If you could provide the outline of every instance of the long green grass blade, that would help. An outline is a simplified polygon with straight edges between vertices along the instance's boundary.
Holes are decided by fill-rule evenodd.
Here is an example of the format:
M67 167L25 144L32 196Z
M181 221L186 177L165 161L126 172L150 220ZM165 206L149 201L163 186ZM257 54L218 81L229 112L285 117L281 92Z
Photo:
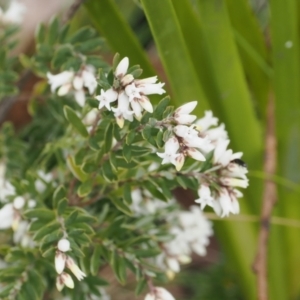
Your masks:
M199 17L197 15L194 8L192 5L190 0L172 0L172 3L175 10L176 14L185 42L187 48L193 63L195 69L204 91L207 98L212 100L218 97L216 85L213 79L213 74L212 72L210 59L208 53L207 48L204 41L202 29ZM216 105L212 107L215 115L219 116L219 106ZM212 105L215 103L211 100L210 104Z
M266 116L266 109L270 82L273 72L269 64L267 51L263 34L260 29L256 19L250 8L249 1L245 0L236 1L234 0L226 0L228 10L231 23L234 30L234 35L238 48L245 74L249 83L256 106L260 116L264 120Z
M283 2L279 0L270 0L271 16L272 52L274 71L274 86L276 105L276 117L279 159L278 163L279 174L283 177L297 184L300 182L300 136L299 132L300 126L300 56L299 33L299 18L298 1L294 0L287 0ZM290 228L284 231L284 236L285 242L283 244L285 256L287 264L289 299L294 299L299 296L300 291L299 284L299 272L298 267L300 263L299 248L300 250L300 239L299 230ZM289 189L283 187L279 189L279 202L278 206L280 214L288 218L299 219L300 213L300 206L299 197L294 195Z
M172 95L178 103L182 103L193 100L199 100L198 110L208 109L209 107L199 81L194 67L185 43L176 14L172 5L171 0L141 0L142 4L156 44L161 60L169 81L172 91Z
M149 61L145 53L128 24L119 11L113 0L85 0L85 6L95 26L106 39L113 51L120 53L122 57L126 56L129 57L131 65L139 64L143 70L143 76L147 77L155 74L154 70Z

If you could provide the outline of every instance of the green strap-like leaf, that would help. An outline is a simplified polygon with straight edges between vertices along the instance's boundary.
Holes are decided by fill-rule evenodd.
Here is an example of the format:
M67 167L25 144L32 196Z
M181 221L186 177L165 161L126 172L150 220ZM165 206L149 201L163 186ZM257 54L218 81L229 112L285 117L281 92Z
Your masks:
M175 11L171 2L171 0L142 0L143 7L155 41L158 51L172 90L172 95L177 103L183 103L194 100L199 100L198 108L202 110L206 109L209 107L206 100L197 75L185 43Z
M258 109L261 117L265 120L269 86L269 79L272 77L273 71L269 65L266 46L265 44L264 37L261 31L253 13L250 8L249 1L245 0L236 1L234 0L226 0L231 23L234 29L234 34L245 73L253 94Z
M275 108L278 144L279 170L280 176L297 184L300 184L300 177L299 173L300 165L300 136L299 132L300 126L300 59L299 30L299 1L295 0L288 0L284 2L277 0L270 1L271 15L271 26L274 74ZM300 291L299 284L299 271L296 266L300 265L300 258L299 254L300 242L299 230L291 228L287 228L284 232L282 244L284 256L287 261L288 289L290 294L285 296L286 299L292 299L298 297ZM288 188L283 187L279 189L279 212L288 218L299 219L300 214L299 197L292 194Z
M120 53L121 57L127 56L130 60L130 64L132 65L139 64L143 70L143 76L147 77L151 76L155 73L140 44L126 21L122 16L113 0L85 0L85 6L96 27L106 39L113 50Z

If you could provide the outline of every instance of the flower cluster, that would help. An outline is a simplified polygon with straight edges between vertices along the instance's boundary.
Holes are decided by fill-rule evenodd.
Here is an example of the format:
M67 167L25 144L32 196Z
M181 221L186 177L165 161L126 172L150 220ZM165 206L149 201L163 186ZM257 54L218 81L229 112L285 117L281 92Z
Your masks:
M180 264L185 264L190 262L192 253L193 252L201 256L206 256L206 248L209 243L209 237L213 235L212 225L210 221L207 220L198 206L192 206L189 211L176 210L167 214L165 220L170 224L169 233L174 237L171 241L160 244L162 253L155 258L154 264L161 268L163 268L169 278L173 278L175 274L180 271ZM159 213L161 210L170 208L175 205L175 200L172 200L166 203L154 198L146 191L142 191L137 189L132 192L132 203L131 208L137 216L140 216Z
M231 149L227 149L229 143L228 136L224 124L217 126L219 120L214 117L211 111L206 111L204 117L196 121L196 117L190 114L198 102L194 101L186 104L178 108L167 122L171 122L175 120L176 125L171 125L173 136L170 137L165 144L165 153L157 152L157 155L163 159L161 164L171 163L176 166L177 171L180 171L187 155L198 161L205 161L209 153L213 152L212 168L206 171L199 176L200 187L198 193L200 198L195 201L200 204L202 210L207 205L213 208L216 213L223 218L231 213L235 214L239 213L239 204L237 199L243 195L236 187L246 188L248 185L248 180L246 176L247 170L245 163L241 160L242 152L234 153Z
M199 133L198 126L194 124L195 125L189 125L196 120L196 116L190 114L197 104L197 101L192 101L180 107L174 112L173 116L165 122L171 122L174 120L176 125L172 126L173 136L168 139L165 145L165 152L163 153L158 152L157 155L163 159L162 164L171 163L175 166L177 171L180 171L184 163L186 155L194 159L200 161L206 161L205 154L206 154L213 150L214 147L210 140L206 137L202 137Z
M125 56L119 63L114 73L114 80L113 87L105 91L102 89L100 93L96 98L99 102L99 110L105 106L108 110L113 110L118 125L122 128L124 125L124 120L133 121L133 115L137 120L141 119L143 110L153 113L153 107L147 95L156 94L162 95L166 91L163 89L164 83L156 83L157 79L157 76L143 79L135 79L132 74L128 73L129 59ZM111 107L111 103L113 103L118 100L117 107Z
M198 206L192 206L189 211L181 211L177 212L172 216L178 220L178 224L174 225L170 228L170 232L174 237L172 240L161 245L162 252L156 259L156 265L161 267L162 266L167 270L166 273L169 278L173 278L175 274L180 271L180 264L190 263L192 251L200 256L206 256L206 248L209 243L209 238L213 233L211 222L207 220Z
M73 71L64 71L58 74L54 75L48 72L47 74L48 82L51 86L51 91L54 92L58 88L58 92L57 92L59 96L64 96L69 93L73 93L76 101L80 106L84 106L85 102L85 89L86 87L90 95L94 93L97 86L97 82L95 76L95 70L93 66L88 65L83 67L76 73Z
M72 258L65 253L71 250L70 246L70 242L65 238L64 238L60 240L59 240L55 257L55 268L58 275L56 282L56 286L58 290L59 291L60 291L66 286L69 288L73 289L74 287L74 282L72 278L68 273L64 272L64 269L67 268L74 274L79 281L81 281L86 275L85 273L81 271Z

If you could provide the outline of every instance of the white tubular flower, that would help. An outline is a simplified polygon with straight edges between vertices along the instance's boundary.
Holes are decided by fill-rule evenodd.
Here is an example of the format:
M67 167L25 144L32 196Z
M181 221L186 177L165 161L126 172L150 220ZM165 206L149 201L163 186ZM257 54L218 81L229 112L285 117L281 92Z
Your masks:
M80 106L84 106L85 102L85 92L84 88L88 88L89 94L93 94L97 86L97 83L94 72L94 68L91 66L84 66L84 68L75 74L73 71L64 71L58 74L54 75L48 72L47 74L48 82L51 86L51 91L54 92L59 86L58 92L58 96L63 96L69 93L69 92L73 92L75 99Z
M74 282L71 276L68 274L64 272L57 277L56 282L56 286L58 291L60 291L66 286L71 289L75 288L74 287Z
M60 274L62 273L65 267L67 256L63 253L59 251L57 251L55 257L55 268L57 273Z
M9 203L6 203L0 210L0 229L6 229L11 228L14 220L14 211L13 204Z
M236 187L247 188L249 184L248 181L248 179L240 179L229 177L221 177L220 180L221 183L227 186Z
M188 155L189 156L196 160L201 161L205 161L206 159L204 155L200 152L194 148L188 148L186 151L186 152Z
M197 121L196 123L200 128L201 131L205 131L209 129L209 127L214 126L216 126L218 123L218 119L215 117L213 117L212 111L205 111L205 116Z
M215 209L216 214L217 214L222 217L228 216L230 213L237 214L239 211L239 206L238 201L234 198L230 197L230 195L227 190L228 189L223 188L219 196L218 200L221 210L216 206L216 211Z
M169 256L166 260L166 263L169 268L172 272L178 273L180 270L180 265L177 259L170 257Z
M129 120L131 123L133 120L133 111L129 110L129 100L127 96L124 92L122 92L119 94L118 101L118 107L116 108L111 108L116 118L117 123L121 129L124 125L124 119Z
M111 110L110 103L111 103L117 100L118 96L118 93L114 90L112 88L106 91L105 91L101 89L101 94L95 97L99 102L99 109L103 108L105 106L109 111Z
M166 152L162 153L157 152L157 155L163 159L162 164L171 163L175 166L178 171L180 170L183 165L184 161L184 155L180 153L177 153L177 152L179 148L179 143L176 137L172 137L166 142L165 147L165 151Z
M54 93L57 88L60 87L61 92L60 93L61 96L67 94L68 92L71 88L71 84L75 74L74 73L73 71L64 71L58 74L54 75L52 75L49 71L47 74L48 82L51 86L51 92Z
M129 61L128 57L124 57L119 63L117 67L116 68L115 72L115 76L120 78L121 77L125 76L125 75L127 72L129 65Z
M174 129L175 134L183 139L183 143L188 147L195 148L197 148L206 153L207 153L213 150L214 148L209 139L200 137L198 131L194 129L194 126L177 125Z
M142 117L142 108L138 100L133 100L130 104L136 118L136 119L140 121Z
M181 106L175 110L174 114L174 118L177 124L188 125L189 125L196 120L197 117L194 115L190 115L190 114L194 109L196 106L198 102L196 101L192 101Z
M214 200L212 196L211 197L211 192L209 187L205 184L201 184L200 189L199 187L198 192L199 198L195 200L195 202L200 204L201 209L202 211L205 207L207 205L211 207L213 207L213 202Z
M80 268L76 265L74 261L71 257L67 256L66 263L66 267L69 268L79 281L81 281L85 276L86 278L86 274L80 270Z
M82 74L83 86L86 87L88 90L90 95L94 93L97 87L97 80L96 80L94 67L90 66L85 66L87 67L83 70L81 76Z
M58 250L62 252L66 252L70 250L71 249L70 247L70 243L67 239L63 238L64 239L60 239L57 245Z
M4 13L0 7L0 21L2 21L4 23L11 23L18 24L22 23L25 11L26 11L26 8L24 4L19 2L20 1L12 0L10 3L10 5L6 11Z
M162 87L164 86L164 83L157 83L153 84L145 84L137 86L140 88L141 93L143 93L145 95L157 94L161 95L165 93L165 91Z
M153 291L152 292L147 294L144 300L175 300L171 293L170 293L165 289L161 287L155 287Z

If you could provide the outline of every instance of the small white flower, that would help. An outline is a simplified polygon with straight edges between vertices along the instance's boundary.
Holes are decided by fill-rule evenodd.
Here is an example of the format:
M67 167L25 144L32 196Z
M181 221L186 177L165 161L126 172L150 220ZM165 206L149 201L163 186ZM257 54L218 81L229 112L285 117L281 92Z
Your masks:
M201 184L200 188L198 190L199 199L196 199L195 202L200 204L201 209L202 211L205 207L207 205L211 207L213 207L213 200L214 200L212 196L211 197L211 192L209 187L205 184Z
M170 293L165 289L161 287L155 287L153 291L152 292L147 294L145 298L145 300L175 300L171 293Z
M58 250L62 252L66 252L70 250L71 249L70 247L70 243L67 239L63 238L64 239L60 239L57 245Z
M65 265L67 257L65 254L59 251L57 251L55 257L55 268L57 273L60 274L62 273L65 267Z
M236 198L233 194L229 194L227 190L228 189L223 188L221 192L217 201L218 204L215 203L215 206L213 207L216 213L217 214L222 217L228 216L231 213L235 214L239 213L239 204Z
M72 71L64 71L58 74L54 75L52 75L49 71L47 74L48 82L51 86L51 92L53 93L59 87L65 87L65 89L69 90L71 87L71 83L74 77L74 72ZM68 91L62 90L64 96Z
M69 93L69 92L73 92L75 99L80 106L84 106L85 102L85 92L84 88L88 88L89 94L93 94L97 86L97 82L94 73L94 68L91 66L84 66L84 68L80 71L75 74L73 71L64 71L58 74L54 75L48 72L47 74L48 82L51 86L51 91L54 92L59 86L58 93L57 91L58 96L63 96Z
M165 147L165 151L166 152L162 153L157 152L157 155L162 158L163 158L162 164L171 163L175 166L178 171L180 170L184 162L184 155L180 153L177 153L177 152L179 148L179 143L177 139L178 138L172 137L166 142Z
M195 121L197 117L194 115L190 115L190 114L194 109L196 106L198 102L196 101L192 101L181 106L175 110L174 114L174 118L177 123L177 124L188 125Z
M72 258L68 256L66 260L66 267L69 268L79 281L81 281L85 276L86 278L86 274L80 270L81 269L77 266Z
M109 111L111 110L110 103L111 103L117 100L118 96L118 93L114 90L112 88L106 91L105 91L101 89L101 94L95 97L99 102L99 109L103 108L105 106Z
M60 291L66 286L71 289L75 288L74 287L74 282L71 276L65 272L61 274L57 277L56 284L57 290Z
M0 229L7 229L11 227L13 223L14 219L14 211L13 204L11 203L6 203L0 210Z

